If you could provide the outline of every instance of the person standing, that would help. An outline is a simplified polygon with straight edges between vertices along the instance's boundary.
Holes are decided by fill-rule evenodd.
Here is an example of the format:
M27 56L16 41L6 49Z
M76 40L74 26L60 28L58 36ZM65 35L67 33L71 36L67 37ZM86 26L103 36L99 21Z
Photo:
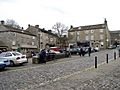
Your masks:
M89 57L90 57L91 51L91 47L89 47L88 50Z
M43 51L42 49L39 56L40 58L40 63L46 63L46 52L44 48Z
M83 47L80 47L79 55L82 56L80 55L84 56L83 53Z

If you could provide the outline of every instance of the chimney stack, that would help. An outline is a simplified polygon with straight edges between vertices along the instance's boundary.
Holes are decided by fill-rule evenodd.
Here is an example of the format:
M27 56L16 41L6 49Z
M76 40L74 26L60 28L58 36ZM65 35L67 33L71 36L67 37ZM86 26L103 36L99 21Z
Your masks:
M3 26L5 22L4 21L3 19L1 22L1 23Z
M39 28L39 25L35 25L35 28Z
M48 30L48 32L52 33L52 30Z
M71 25L70 28L71 29L74 27Z
M28 27L30 27L30 24L28 24Z

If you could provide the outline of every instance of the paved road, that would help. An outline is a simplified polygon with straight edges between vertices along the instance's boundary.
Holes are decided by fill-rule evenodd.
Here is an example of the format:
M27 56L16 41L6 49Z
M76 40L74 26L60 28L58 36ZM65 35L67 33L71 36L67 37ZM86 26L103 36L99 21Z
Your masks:
M30 63L28 65L20 67L12 67L11 69L4 72L0 72L0 90L18 90L16 89L25 90L33 90L38 88L36 87L38 87L42 89L37 89L40 90L48 90L46 89L42 88L43 86L45 87L46 85L51 83L54 82L61 80L63 77L64 79L74 74L83 71L92 67L94 67L94 57L97 56L98 56L98 62L99 64L105 62L106 60L106 54L109 54L109 60L113 60L113 54L115 50L106 50L102 51L95 53L92 54L90 58L87 54L85 57L76 56L72 56L71 58L62 59L54 61L49 62L46 64L34 65ZM66 89L62 89L60 90L64 90ZM47 89L50 90L53 90L51 89ZM68 90L67 88L66 90ZM118 53L117 54L118 56Z

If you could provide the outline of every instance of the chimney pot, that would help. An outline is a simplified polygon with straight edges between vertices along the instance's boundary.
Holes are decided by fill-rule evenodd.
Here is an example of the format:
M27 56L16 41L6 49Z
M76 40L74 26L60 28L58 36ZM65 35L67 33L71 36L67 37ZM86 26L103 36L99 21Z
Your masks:
M35 25L36 28L39 28L39 25Z
M4 21L3 19L1 22L1 23L3 26L5 22Z
M71 29L74 27L71 25L70 28Z
M28 24L28 27L30 27L30 24Z

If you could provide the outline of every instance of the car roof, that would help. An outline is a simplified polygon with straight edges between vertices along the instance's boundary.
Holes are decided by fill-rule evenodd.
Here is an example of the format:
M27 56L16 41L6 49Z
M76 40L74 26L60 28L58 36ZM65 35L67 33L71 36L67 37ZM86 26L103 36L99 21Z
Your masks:
M20 52L14 51L6 51L8 52L3 52L0 54L12 53L18 53L22 54Z

